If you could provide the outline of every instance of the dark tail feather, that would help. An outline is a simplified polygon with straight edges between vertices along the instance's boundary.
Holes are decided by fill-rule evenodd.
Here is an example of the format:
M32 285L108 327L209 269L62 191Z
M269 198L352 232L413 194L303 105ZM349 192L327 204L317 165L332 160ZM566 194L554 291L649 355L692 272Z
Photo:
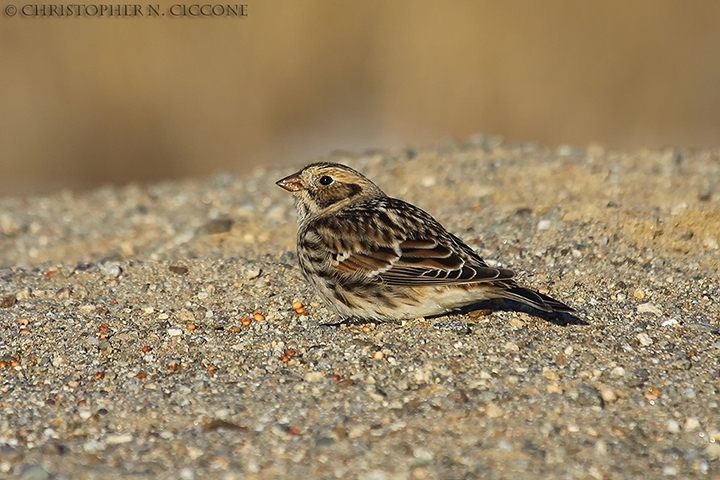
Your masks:
M542 311L551 312L574 312L575 310L567 305L553 298L535 291L531 289L522 287L515 285L504 291L504 297L516 301L527 304Z

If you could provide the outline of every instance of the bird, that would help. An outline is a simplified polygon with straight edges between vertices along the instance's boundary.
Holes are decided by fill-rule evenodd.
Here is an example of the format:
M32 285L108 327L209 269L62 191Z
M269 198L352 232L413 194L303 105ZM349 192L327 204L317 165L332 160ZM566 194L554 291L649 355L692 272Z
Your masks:
M391 197L365 176L351 167L339 163L315 162L275 182L278 186L292 193L297 213L297 256L301 272L322 300L345 321L398 321L447 315L488 300L508 299L525 304L544 312L574 312L573 308L536 290L518 283L511 269L490 267L472 248L446 229L427 212L403 200Z

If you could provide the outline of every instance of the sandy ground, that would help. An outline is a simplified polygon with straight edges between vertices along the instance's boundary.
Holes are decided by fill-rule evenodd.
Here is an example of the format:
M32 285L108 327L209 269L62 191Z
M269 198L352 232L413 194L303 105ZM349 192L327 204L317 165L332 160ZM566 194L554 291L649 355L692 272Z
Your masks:
M0 477L33 479L134 478L358 478L362 479L551 478L720 478L720 152L675 151L622 153L565 147L552 151L479 137L466 144L448 142L431 151L372 152L357 156L337 154L333 159L360 169L389 193L423 207L492 262L516 270L520 279L575 307L583 324L563 325L513 308L397 323L332 326L338 319L319 302L300 276L294 252L296 224L290 196L273 183L292 170L260 171L243 178L221 175L209 179L0 200Z

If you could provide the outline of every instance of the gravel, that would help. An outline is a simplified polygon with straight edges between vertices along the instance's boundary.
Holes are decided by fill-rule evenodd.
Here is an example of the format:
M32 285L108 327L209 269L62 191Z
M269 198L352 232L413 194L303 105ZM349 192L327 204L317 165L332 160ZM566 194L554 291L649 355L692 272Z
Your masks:
M619 152L564 146L554 151L477 136L468 143L445 142L436 150L407 150L331 157L362 170L386 191L425 208L495 265L516 269L520 279L577 308L580 322L561 323L512 307L397 323L343 324L321 304L302 279L296 263L294 210L290 196L273 183L294 169L258 170L244 178L222 175L209 179L0 200L0 477L33 479L122 478L356 478L361 479L520 478L720 478L720 250L720 152L656 151Z

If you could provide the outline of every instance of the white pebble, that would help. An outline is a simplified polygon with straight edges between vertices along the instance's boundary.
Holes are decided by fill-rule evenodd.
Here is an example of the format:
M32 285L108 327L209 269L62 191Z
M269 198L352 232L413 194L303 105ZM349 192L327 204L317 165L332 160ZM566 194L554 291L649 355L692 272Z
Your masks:
M672 419L668 421L667 426L667 431L671 433L678 433L680 432L680 428L679 424L676 420Z
M549 220L542 220L538 222L537 226L538 230L545 231L543 230L548 230L552 224L553 223Z
M108 262L100 265L100 269L101 273L107 276L114 277L118 277L122 271L118 264Z
M314 383L321 382L324 378L324 377L323 373L319 372L309 372L304 376L304 380L307 382Z
M686 431L693 431L699 428L700 424L698 419L694 417L688 417L685 422L684 429Z
M222 409L220 409L215 411L214 416L217 418L221 419L225 419L229 417L233 414L233 410L226 408Z
M653 344L653 340L652 339L648 334L644 333L637 334L637 338L641 345L646 346Z
M131 442L133 440L133 436L129 434L114 434L106 436L105 442L110 445L122 444Z
M256 278L260 276L262 272L261 268L254 266L256 267L249 267L245 270L243 274L245 279L247 280L251 280Z
M86 442L83 446L83 450L88 453L95 453L104 450L105 446L104 444L95 440L93 440Z
M436 183L436 178L433 176L425 176L421 181L421 185L424 187L431 187L435 185Z
M169 328L167 331L168 335L171 336L178 336L182 335L183 332L182 329L178 328Z
M720 459L720 443L709 443L705 449L705 453L710 461L714 461Z
M676 467L672 466L664 466L663 469L663 474L667 476L673 476L677 475L678 471Z
M433 453L425 448L419 447L415 447L413 450L413 456L420 461L425 463L429 463L434 457Z
M663 311L657 306L651 303L643 303L645 304L638 305L637 309L638 313L652 313L659 316L663 315Z
M195 477L195 472L193 469L189 468L185 468L180 471L180 478L183 480L193 480Z

